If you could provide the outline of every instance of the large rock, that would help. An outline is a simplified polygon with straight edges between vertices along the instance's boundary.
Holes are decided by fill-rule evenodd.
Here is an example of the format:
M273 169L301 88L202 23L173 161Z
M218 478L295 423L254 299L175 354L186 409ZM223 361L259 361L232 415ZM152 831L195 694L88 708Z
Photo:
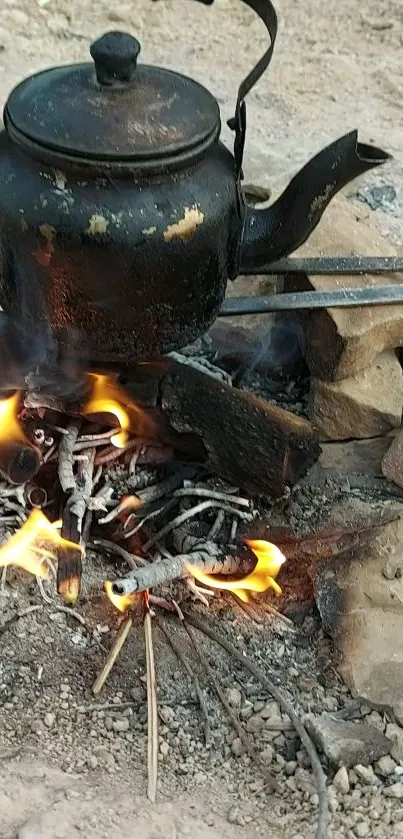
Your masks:
M381 466L382 472L384 476L399 486L403 488L403 428L395 437L382 459Z
M360 764L366 766L388 753L390 748L390 740L375 727L364 723L355 723L334 718L331 714L325 713L320 716L309 715L303 720L311 736L328 759L334 768L338 768L342 766L349 768Z
M303 313L301 317L304 331L306 359L312 373L321 379L336 380L353 376L369 367L381 351L403 346L403 304L319 310ZM304 246L297 251L297 256L328 255L396 255L396 249L381 234L368 210L350 201L343 195L338 195L331 203L318 226ZM403 273L396 273L392 275L328 276L292 279L287 281L287 287L292 290L304 288L318 290L324 290L403 283Z
M403 371L394 351L388 350L380 354L372 366L354 376L335 382L324 381L314 377L311 383L311 398L310 413L312 421L320 433L333 440L376 437L388 432L391 428L400 426L403 406Z
M347 551L316 566L314 573L314 584L315 598L326 630L334 639L336 648L341 652L339 671L354 696L363 699L376 709L384 709L394 714L399 723L403 720L402 686L403 682L403 518L382 527L374 539L353 550ZM403 515L403 506L395 504L393 509L397 515Z

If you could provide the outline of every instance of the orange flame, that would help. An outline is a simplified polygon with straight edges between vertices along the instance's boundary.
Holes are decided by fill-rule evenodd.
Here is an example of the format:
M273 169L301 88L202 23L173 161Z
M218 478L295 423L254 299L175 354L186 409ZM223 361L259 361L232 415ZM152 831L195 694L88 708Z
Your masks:
M57 548L62 547L77 550L77 545L63 538L58 531L62 525L61 521L51 523L39 509L34 509L27 520L18 531L14 533L6 543L0 547L0 568L12 565L16 566L36 576L44 578L48 577L48 564L43 560L50 559L57 560Z
M20 443L29 443L20 424L18 418L18 411L20 400L20 394L17 392L11 396L0 400L0 441Z
M113 378L102 374L93 374L91 373L87 375L92 387L90 396L83 410L85 414L110 413L116 417L120 425L121 431L115 434L111 439L111 443L119 448L124 448L128 440L130 428L130 416L121 403L125 401L125 396L124 392L115 382Z
M232 591L244 602L249 603L257 593L261 593L271 588L277 595L281 594L281 589L275 579L282 565L285 561L285 557L277 546L264 540L245 540L257 558L257 562L253 570L243 578L236 580L224 580L220 577L204 573L201 569L188 565L188 571L197 581L212 588Z
M136 593L129 595L122 595L116 594L113 590L111 581L106 580L104 583L104 587L105 591L109 598L112 604L122 613L133 607L138 596Z

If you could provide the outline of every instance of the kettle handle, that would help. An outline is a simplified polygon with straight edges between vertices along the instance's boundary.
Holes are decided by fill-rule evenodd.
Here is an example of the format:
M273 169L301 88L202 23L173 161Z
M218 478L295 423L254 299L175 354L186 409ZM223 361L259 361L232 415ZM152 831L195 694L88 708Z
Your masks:
M277 33L278 22L276 11L270 0L244 0L242 1L257 14L265 25L270 39L269 47L264 54L242 82L239 87L234 117L227 121L228 126L235 132L234 149L235 166L237 179L242 178L242 166L246 129L246 112L245 97L263 74L269 65L272 57ZM211 5L215 0L197 0L205 5Z

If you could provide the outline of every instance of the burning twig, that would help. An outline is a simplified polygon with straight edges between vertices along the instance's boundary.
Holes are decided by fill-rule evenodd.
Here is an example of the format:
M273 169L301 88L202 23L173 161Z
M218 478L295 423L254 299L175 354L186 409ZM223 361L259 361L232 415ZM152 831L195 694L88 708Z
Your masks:
M157 790L158 764L158 716L157 693L155 663L152 633L152 622L149 608L147 608L144 620L145 646L146 652L147 682L148 735L148 781L147 796L152 803L155 803Z
M163 623L159 621L158 625L168 643L178 658L189 677L193 683L195 688L195 692L199 702L200 708L204 721L205 742L206 746L211 742L211 735L210 724L207 707L204 695L199 683L198 677L193 671L190 665L182 652L181 648L172 634L167 631Z
M254 514L241 511L223 502L211 500L206 500L185 511L180 514L149 539L142 547L146 553L153 544L167 535L177 527L181 525L186 521L207 509L214 508L220 508L229 513L237 516L245 521L251 521Z
M119 595L130 595L134 593L144 591L152 588L183 577L190 573L189 569L198 567L208 574L223 574L227 575L239 572L240 564L239 557L219 555L217 547L217 554L213 555L206 550L200 550L193 553L176 555L147 565L134 571L126 576L114 581L112 585L113 593Z
M77 545L77 551L60 549L58 559L57 590L67 602L71 603L76 601L79 595L81 584L82 562L82 546L81 548L83 521L92 492L95 449L86 449L86 461L79 462L77 480L71 468L75 486L70 488L70 496L67 502L63 515L62 536ZM66 435L62 440L60 446L68 440L71 448L71 437ZM70 457L72 455L70 447Z
M92 692L94 696L98 696L100 693L123 647L126 641L134 620L130 616L122 623L104 664L92 687Z
M291 721L307 752L316 781L319 801L319 816L316 834L316 839L326 839L328 818L328 808L326 782L326 778L321 765L319 757L314 744L302 722L297 715L292 705L286 698L280 689L266 675L244 651L240 652L230 641L195 616L187 614L185 616L186 622L208 637L226 650L228 654L249 671L275 699Z

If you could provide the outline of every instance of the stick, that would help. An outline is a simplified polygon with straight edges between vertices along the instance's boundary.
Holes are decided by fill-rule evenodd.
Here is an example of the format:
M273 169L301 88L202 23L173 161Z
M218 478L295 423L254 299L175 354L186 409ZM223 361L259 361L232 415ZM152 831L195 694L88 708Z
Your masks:
M89 546L95 550L99 547L103 547L107 552L114 553L126 561L129 566L132 570L136 570L138 565L145 565L149 563L144 558L134 554L132 554L119 545L109 540L101 538L95 538Z
M200 708L204 721L205 745L207 746L211 741L211 734L210 723L205 698L200 686L199 681L185 657L180 646L171 634L166 629L162 622L158 621L158 625L166 640L173 650L182 664L189 677L194 684L196 694L199 702Z
M247 499L242 497L221 492L202 487L187 487L176 490L174 493L174 497L198 496L239 505L251 509L251 502Z
M187 510L180 514L149 539L143 546L143 549L146 553L153 544L167 535L174 529L189 519L209 508L218 508L222 509L226 512L233 514L246 521L251 521L254 514L243 512L222 502L211 500L206 500Z
M295 712L293 707L281 691L265 674L244 652L240 652L232 643L198 618L193 615L185 614L185 620L192 626L225 649L229 655L249 671L276 700L282 709L289 717L308 754L316 781L319 801L319 816L316 834L316 839L326 839L328 818L328 809L326 780L316 748L305 727Z
M153 644L152 631L152 624L150 611L147 609L144 620L145 645L146 651L147 679L147 698L148 720L148 781L147 796L152 803L155 803L157 790L158 764L158 712L157 699L156 676Z
M147 565L134 571L126 576L115 580L112 585L112 589L115 594L126 595L147 590L155 586L164 584L173 580L179 579L189 574L189 567L195 566L210 574L230 574L239 573L242 562L238 557L221 555L212 556L205 551L200 550L187 554L179 554Z
M77 419L72 419L67 426L67 434L63 435L59 444L58 457L58 473L61 486L64 492L68 493L76 488L76 482L73 470L73 460L74 448L79 432L81 421Z
M218 680L207 659L202 648L198 645L193 632L184 619L183 625L197 655L205 669L212 686L228 715L232 725L243 744L245 750L263 774L265 781L265 785L269 785L272 791L277 790L278 786L275 779L262 764L243 727L229 704Z
M123 647L126 641L133 623L133 619L129 616L122 624L111 648L108 654L103 667L92 686L92 692L94 696L98 696L100 693Z

